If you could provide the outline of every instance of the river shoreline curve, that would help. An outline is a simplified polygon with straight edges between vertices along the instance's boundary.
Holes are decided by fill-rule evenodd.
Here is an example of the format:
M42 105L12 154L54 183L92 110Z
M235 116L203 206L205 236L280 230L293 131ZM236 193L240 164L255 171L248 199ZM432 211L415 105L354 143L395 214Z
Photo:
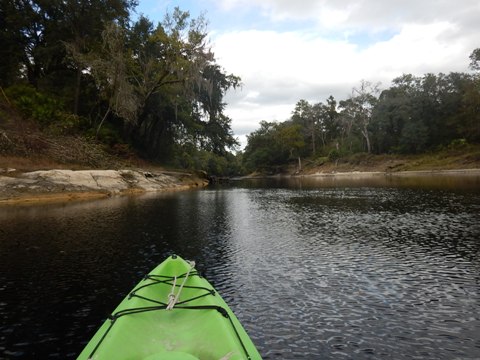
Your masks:
M179 172L131 170L65 170L61 169L26 172L17 174L11 169L5 169L0 174L0 205L31 204L46 202L52 202L73 201L105 198L118 195L139 194L150 192L156 192L177 191L203 187L209 184L207 179L198 174Z

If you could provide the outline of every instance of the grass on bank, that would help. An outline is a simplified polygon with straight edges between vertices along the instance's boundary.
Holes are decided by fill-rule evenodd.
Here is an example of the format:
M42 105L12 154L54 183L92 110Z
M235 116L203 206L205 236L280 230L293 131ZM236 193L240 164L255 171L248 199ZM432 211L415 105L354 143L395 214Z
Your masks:
M375 155L376 154L359 153L341 157L335 160L330 160L326 157L320 158L313 160L304 160L301 174L327 173L336 172L388 172L411 171L441 170L472 169L480 168L480 144L456 144L427 153L414 155L385 154ZM298 172L298 165L296 163L289 168L288 172L293 173Z

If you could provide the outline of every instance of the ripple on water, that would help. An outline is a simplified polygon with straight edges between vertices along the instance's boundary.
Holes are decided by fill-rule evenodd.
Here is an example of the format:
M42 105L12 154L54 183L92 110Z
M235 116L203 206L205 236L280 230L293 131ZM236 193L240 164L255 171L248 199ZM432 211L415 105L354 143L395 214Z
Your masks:
M231 234L237 241L249 243L243 236L256 237L254 251L246 245L233 258L240 268L250 256L261 253L266 260L252 262L259 277L246 288L249 292L239 303L233 298L233 306L255 336L266 358L322 355L326 358L346 357L355 358L448 358L452 356L471 357L477 354L480 329L480 320L467 314L479 313L478 292L479 246L470 240L479 236L478 215L456 202L453 196L432 199L432 194L410 191L406 195L394 189L380 190L345 190L339 195L337 190L314 190L300 193L282 190L254 194L251 198L253 212L248 225L253 231L246 235L242 228ZM236 273L233 280L241 280L244 275Z
M266 359L353 359L469 359L478 358L480 347L480 242L480 195L476 192L467 194L449 191L394 188L329 187L300 189L278 188L249 189L241 188L210 190L174 195L157 199L131 200L112 206L107 202L52 209L34 214L30 211L2 223L0 274L1 358L74 358L99 324L141 277L169 253L175 252L186 258L196 260L198 269L213 283L240 319Z

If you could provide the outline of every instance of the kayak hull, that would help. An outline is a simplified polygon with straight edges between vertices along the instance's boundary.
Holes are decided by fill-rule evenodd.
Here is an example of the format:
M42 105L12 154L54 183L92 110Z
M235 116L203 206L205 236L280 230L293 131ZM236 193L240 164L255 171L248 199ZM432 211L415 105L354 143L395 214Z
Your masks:
M171 256L149 273L120 304L100 328L79 356L78 360L101 359L184 360L209 359L222 360L261 359L260 355L244 329L229 307L209 282L200 276L190 264L178 256ZM172 309L167 309L169 301L174 304Z

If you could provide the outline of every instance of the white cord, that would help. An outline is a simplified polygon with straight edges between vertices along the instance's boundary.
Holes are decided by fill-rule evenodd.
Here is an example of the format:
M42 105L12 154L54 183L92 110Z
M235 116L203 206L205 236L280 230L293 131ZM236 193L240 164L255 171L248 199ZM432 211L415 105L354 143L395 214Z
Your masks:
M167 310L169 310L172 308L173 308L175 301L175 290L177 278L175 275L174 279L171 292L168 295L168 299Z
M177 302L180 296L180 294L186 282L191 271L194 269L195 263L194 261L186 261L190 264L190 268L186 274L182 283L176 295L175 294L175 289L177 277L174 278L174 282L172 288L172 290L168 296L168 303L166 309L167 310L172 310Z

